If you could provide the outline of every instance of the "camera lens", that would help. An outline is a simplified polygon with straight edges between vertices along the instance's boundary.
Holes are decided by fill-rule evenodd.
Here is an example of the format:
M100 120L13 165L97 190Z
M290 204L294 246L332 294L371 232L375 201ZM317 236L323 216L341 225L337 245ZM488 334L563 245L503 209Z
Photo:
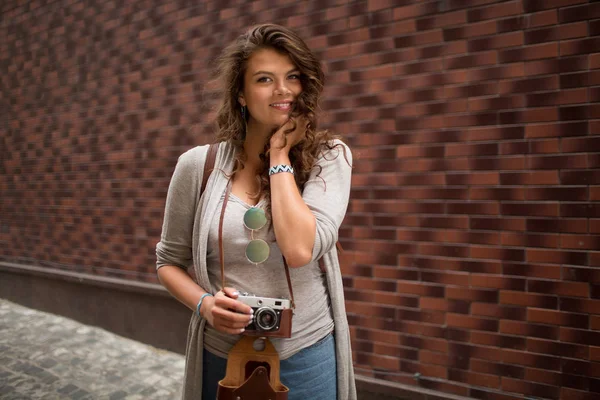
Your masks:
M273 329L277 325L278 321L277 313L273 309L269 307L264 307L259 309L256 313L255 317L256 325L262 330L267 331Z

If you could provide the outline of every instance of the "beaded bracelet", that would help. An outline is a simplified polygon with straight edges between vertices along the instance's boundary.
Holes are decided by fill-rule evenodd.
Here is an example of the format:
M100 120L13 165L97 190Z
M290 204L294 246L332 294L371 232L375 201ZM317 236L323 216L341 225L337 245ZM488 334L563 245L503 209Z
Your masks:
M196 309L196 313L200 318L200 309L203 301L206 296L212 296L212 294L208 293L206 293L202 295L197 305Z
M270 167L269 172L269 176L279 173L286 172L290 172L288 173L294 174L294 170L292 166L291 165L287 165L281 164L282 165L277 165Z

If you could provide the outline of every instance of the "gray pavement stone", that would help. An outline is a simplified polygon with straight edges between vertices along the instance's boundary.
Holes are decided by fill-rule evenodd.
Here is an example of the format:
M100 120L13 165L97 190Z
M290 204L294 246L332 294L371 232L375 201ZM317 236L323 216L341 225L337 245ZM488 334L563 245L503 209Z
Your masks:
M34 310L0 299L0 398L8 400L57 399L90 400L128 400L179 399L181 395L185 360L183 356L156 348L118 336L99 328L88 326L66 318Z

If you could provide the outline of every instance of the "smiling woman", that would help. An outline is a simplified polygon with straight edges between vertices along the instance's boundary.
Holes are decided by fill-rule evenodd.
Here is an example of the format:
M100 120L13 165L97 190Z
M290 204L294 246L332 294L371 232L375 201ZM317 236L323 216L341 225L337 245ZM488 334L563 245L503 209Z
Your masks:
M320 63L314 54L294 32L278 25L268 24L251 28L223 51L217 66L217 77L222 96L216 118L218 148L212 172L202 194L203 170L208 158L208 146L195 147L180 157L170 184L161 239L157 246L157 264L159 279L172 295L194 311L189 329L184 399L215 399L219 381L225 376L228 355L243 335L268 336L281 359L281 382L289 388L289 399L356 399L348 325L345 312L341 274L335 243L348 204L351 175L351 152L339 138L326 130L317 130L317 111L324 80ZM275 307L267 313L276 328L262 329L258 315L265 315L264 303ZM184 269L192 264L198 281L193 281ZM294 309L288 331L280 330L290 313Z
M244 78L244 85L238 99L241 106L247 108L249 113L248 124L248 131L258 132L262 131L268 133L284 124L288 118L295 100L302 91L299 71L292 62L289 56L268 48L258 50L249 58Z

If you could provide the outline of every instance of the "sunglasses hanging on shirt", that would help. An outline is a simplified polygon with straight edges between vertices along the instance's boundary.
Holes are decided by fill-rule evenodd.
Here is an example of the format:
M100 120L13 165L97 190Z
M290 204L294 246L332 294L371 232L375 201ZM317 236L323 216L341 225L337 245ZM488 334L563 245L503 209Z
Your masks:
M246 247L245 254L248 260L255 265L261 264L267 260L270 254L270 248L267 242L261 239L254 239L254 232L263 228L267 223L265 212L262 208L256 207L251 207L245 212L243 220L245 227L251 231L251 239Z

